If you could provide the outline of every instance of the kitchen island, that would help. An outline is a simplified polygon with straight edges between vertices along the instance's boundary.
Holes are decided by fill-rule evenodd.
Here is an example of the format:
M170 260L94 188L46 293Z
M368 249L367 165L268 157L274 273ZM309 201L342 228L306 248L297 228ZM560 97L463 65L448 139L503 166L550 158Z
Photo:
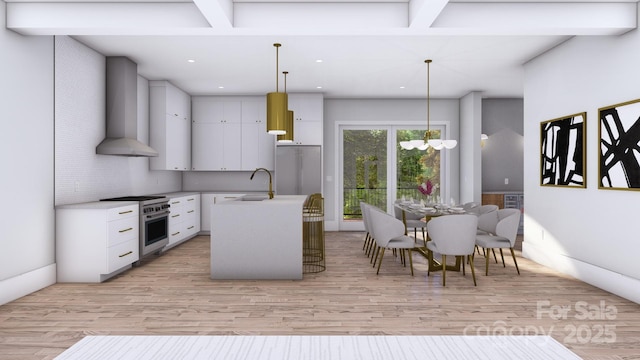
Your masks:
M307 197L303 195L277 195L272 200L265 196L248 195L232 201L211 205L211 279L302 279L302 240L303 204Z

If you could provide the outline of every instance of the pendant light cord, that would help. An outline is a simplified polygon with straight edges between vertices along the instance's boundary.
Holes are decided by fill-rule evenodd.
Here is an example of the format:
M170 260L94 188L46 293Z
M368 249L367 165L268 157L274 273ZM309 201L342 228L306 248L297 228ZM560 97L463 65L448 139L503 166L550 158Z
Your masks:
M276 47L276 93L280 92L279 91L279 80L278 82L279 76L279 47L282 45L279 43L274 43L273 46Z

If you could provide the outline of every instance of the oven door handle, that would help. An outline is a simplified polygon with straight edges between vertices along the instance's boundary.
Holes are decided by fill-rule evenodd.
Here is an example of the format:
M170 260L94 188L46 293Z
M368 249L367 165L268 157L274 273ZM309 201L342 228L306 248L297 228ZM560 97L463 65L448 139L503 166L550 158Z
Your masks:
M146 219L154 219L162 217L166 217L170 212L171 211L166 211L161 213L152 215L146 215Z

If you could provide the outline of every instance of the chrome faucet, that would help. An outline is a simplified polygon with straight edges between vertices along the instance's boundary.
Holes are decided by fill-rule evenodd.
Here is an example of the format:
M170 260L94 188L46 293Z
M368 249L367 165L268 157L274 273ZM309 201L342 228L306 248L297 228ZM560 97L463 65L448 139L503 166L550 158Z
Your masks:
M272 175L270 171L265 168L257 168L252 174L250 178L250 180L252 180L256 172L260 171L258 170L263 170L268 173L269 177L269 188L268 193L269 199L273 199L274 195L272 188Z

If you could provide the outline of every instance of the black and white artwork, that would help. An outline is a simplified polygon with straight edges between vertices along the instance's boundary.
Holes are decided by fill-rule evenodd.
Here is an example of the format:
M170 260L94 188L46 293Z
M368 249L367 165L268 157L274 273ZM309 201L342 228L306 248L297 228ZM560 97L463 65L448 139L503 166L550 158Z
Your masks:
M585 188L586 184L585 134L586 112L546 121L541 123L541 186L563 186Z
M605 107L599 109L599 136L600 140L599 165L599 188L606 189L631 190L640 190L640 99Z

